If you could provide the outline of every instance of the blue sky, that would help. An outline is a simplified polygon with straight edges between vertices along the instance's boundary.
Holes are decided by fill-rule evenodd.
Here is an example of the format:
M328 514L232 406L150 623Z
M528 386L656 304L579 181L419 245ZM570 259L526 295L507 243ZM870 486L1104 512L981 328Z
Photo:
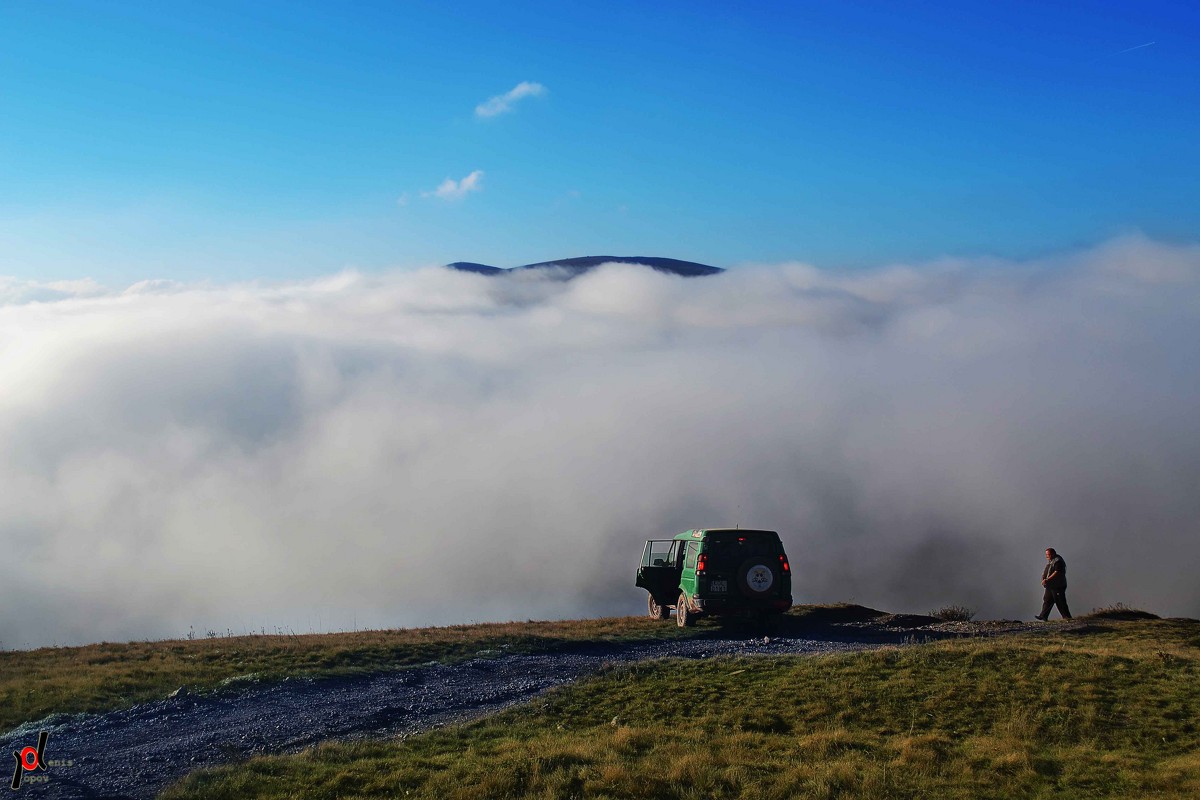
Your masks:
M1137 231L1168 241L1196 241L1200 218L1200 13L1194 3L472 3L6 3L0 6L0 274L39 280L91 278L110 284L153 278L230 280L300 278L350 267L370 270L470 259L504 266L584 254L664 255L727 266L754 261L804 260L829 268L852 268L950 255L1035 256ZM492 117L479 116L476 107L526 81L545 88ZM479 172L471 190L456 198L436 196L437 187Z

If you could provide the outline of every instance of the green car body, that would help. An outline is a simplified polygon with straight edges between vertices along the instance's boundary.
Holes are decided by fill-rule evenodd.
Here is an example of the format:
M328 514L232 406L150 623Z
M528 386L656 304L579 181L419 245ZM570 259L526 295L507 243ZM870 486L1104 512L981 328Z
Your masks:
M635 584L648 591L648 612L654 619L667 619L671 607L676 610L677 624L687 626L701 615L726 615L765 617L786 612L792 606L790 565L778 534L773 531L733 529L690 529L668 540L647 540Z

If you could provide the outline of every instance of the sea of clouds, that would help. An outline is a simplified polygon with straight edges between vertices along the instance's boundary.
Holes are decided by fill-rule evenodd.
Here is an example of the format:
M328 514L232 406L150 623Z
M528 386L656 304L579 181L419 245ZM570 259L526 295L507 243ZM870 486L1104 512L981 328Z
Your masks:
M311 281L222 285L145 282L118 291L87 282L0 281L0 521L5 576L0 583L0 645L7 648L233 631L320 630L640 613L645 597L632 584L643 541L693 527L739 525L779 530L791 556L797 602L854 601L889 610L923 612L948 604L966 604L986 617L1030 617L1039 609L1042 549L1055 545L1067 559L1075 610L1122 601L1167 615L1200 615L1200 248L1134 237L1037 261L957 260L848 272L795 264L739 267L719 276L691 280L615 263L571 281L530 273L495 278L435 268L367 274L347 272Z

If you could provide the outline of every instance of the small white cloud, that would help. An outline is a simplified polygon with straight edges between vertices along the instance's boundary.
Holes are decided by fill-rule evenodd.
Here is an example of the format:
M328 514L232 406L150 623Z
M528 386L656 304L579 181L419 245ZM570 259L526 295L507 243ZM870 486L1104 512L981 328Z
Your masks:
M397 199L397 205L401 206L405 206L409 203L410 196L408 192L403 192Z
M428 192L422 192L422 197L435 197L449 201L462 200L468 193L482 191L482 180L485 173L481 170L475 170L457 182L449 177L441 183L435 190Z
M486 101L476 106L475 115L482 118L488 118L512 111L515 103L524 98L544 95L547 90L543 85L533 82L523 81L506 93L492 97Z

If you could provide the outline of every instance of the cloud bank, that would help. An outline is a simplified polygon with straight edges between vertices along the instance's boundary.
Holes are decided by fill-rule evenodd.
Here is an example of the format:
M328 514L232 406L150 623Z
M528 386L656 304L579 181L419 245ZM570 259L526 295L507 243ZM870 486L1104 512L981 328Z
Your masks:
M482 191L482 180L485 173L481 170L475 170L457 182L448 177L433 191L421 193L425 197L435 197L443 200L454 201L464 199L468 193ZM407 198L403 196L403 202L406 202Z
M614 264L567 283L527 274L498 279L437 268L377 275L346 273L308 282L219 286L151 282L112 292L87 284L0 284L0 529L8 566L0 591L0 639L5 647L181 635L189 630L316 630L640 612L644 599L631 584L642 541L691 527L739 524L780 530L791 556L798 602L850 600L910 612L961 602L988 616L1030 617L1038 607L1043 547L1057 546L1070 564L1071 602L1079 611L1120 600L1166 614L1200 615L1197 563L1200 552L1200 250L1132 238L1043 262L951 261L850 273L825 272L803 264L744 267L710 278L689 280Z
M535 97L544 95L547 91L545 86L535 82L523 81L507 92L490 98L486 101L476 106L475 115L481 118L489 118L513 111L516 103L527 97Z

